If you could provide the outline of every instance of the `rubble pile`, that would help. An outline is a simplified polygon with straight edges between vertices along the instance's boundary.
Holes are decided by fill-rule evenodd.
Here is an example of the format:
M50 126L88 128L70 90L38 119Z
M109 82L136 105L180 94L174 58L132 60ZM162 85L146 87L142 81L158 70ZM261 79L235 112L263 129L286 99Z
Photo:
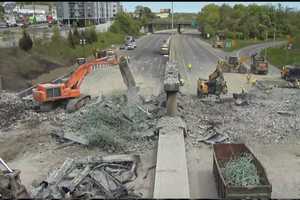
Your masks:
M189 135L197 141L203 141L203 138L209 138L210 135L222 135L224 139L222 142L255 142L267 144L274 143L284 143L298 141L293 139L295 137L300 137L299 131L300 129L300 95L297 90L278 88L268 88L260 89L255 87L247 93L247 104L242 106L236 105L235 101L218 102L216 101L202 101L195 97L188 97L181 94L178 99L180 107L180 114L185 120L190 131Z
M109 97L103 97L99 100L96 100L90 104L84 107L77 112L65 115L61 124L63 133L59 133L65 137L66 134L74 133L78 137L82 137L77 142L89 145L96 145L101 147L105 150L111 151L113 152L127 149L138 148L134 143L137 145L141 145L145 142L151 142L147 136L153 136L156 124L156 122L163 113L161 108L160 102L154 98L146 101L148 102L133 104L128 104L126 95L116 95Z
M60 168L53 171L48 175L47 179L41 182L38 187L34 188L32 191L32 198L53 199L78 198L82 199L99 198L138 198L139 196L134 193L134 189L129 187L128 184L137 178L137 167L140 160L139 156L135 155L121 155L117 155L90 157L76 160L76 159L67 158Z
M26 108L26 104L16 95L12 93L2 92L0 94L0 129L9 127L11 125L24 116L24 112Z
M260 178L258 174L258 172L253 160L254 160L252 155L248 153L242 153L242 154L236 157L237 158L232 158L227 162L222 170L226 182L230 185L242 187L252 186L256 186L260 184Z

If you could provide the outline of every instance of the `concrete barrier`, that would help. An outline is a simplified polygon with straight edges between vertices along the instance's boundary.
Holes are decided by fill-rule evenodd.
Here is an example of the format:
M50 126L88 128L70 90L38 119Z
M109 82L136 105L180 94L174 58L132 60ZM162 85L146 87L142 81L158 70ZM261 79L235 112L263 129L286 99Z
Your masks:
M164 89L167 94L167 115L159 120L156 128L159 135L156 166L154 192L153 197L161 199L166 198L190 198L188 174L184 138L186 130L186 124L181 118L177 116L177 92L179 92L180 87L179 76L179 72L173 56L172 36L168 39L169 45L169 60L166 65L164 80Z
M0 91L2 91L2 76L0 74Z
M180 117L163 117L158 121L157 128L159 131L159 135L157 155L157 159L155 177L155 181L153 198L163 199L166 198L176 198L180 199L182 198L189 199L190 197L189 185L187 165L185 150L184 134L186 130L186 125Z

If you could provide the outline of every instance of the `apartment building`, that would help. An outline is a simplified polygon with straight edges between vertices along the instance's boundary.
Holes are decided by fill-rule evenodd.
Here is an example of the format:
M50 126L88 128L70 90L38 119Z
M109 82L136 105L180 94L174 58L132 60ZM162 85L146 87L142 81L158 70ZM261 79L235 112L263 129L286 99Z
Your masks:
M95 24L104 23L108 21L111 21L122 8L120 4L120 2L57 2L56 8L57 10L57 19L61 22L65 24L72 24L76 23L79 25L83 25L87 23L91 23Z

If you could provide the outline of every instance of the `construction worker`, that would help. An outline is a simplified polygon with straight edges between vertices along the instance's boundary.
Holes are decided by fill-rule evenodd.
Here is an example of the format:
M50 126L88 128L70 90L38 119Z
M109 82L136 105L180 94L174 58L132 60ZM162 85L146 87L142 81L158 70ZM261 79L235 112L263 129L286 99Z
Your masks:
M251 82L252 85L255 85L256 83L256 79L252 79Z
M190 72L191 72L192 68L192 64L188 64L187 66Z
M246 77L248 85L249 83L250 85L251 75L249 72Z

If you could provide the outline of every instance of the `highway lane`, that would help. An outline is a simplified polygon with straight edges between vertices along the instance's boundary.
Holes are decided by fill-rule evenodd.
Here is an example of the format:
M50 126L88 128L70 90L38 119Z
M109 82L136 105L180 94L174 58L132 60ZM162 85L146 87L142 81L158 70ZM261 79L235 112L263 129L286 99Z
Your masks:
M196 84L199 77L206 79L210 73L214 71L218 58L211 52L196 41L200 39L196 36L182 34L174 36L174 44L175 48L176 60L179 65L180 72L185 81L185 85L181 89L182 92L186 94L192 95L196 95ZM192 66L191 72L187 67L190 63Z
M152 34L144 36L136 41L137 48L133 50L125 51L125 52L130 58L130 66L133 72L134 76L139 80L136 81L143 85L147 85L148 90L152 90L149 92L155 94L159 93L162 88L162 77L164 73L165 65L168 59L160 54L160 47L163 42L163 40L167 40L170 35L166 34ZM148 93L148 91L142 91Z
M137 39L137 48L133 50L123 50L116 52L120 55L126 55L130 57L130 61L129 66L133 74L137 84L137 86L141 88L141 94L145 96L156 95L160 92L162 85L161 79L167 59L159 54L160 45L163 40L168 38L167 34L150 34ZM81 88L84 92L93 96L98 96L102 94L110 94L116 92L125 91L126 89L121 76L118 65L112 67L103 69L99 69L88 75L82 84Z

